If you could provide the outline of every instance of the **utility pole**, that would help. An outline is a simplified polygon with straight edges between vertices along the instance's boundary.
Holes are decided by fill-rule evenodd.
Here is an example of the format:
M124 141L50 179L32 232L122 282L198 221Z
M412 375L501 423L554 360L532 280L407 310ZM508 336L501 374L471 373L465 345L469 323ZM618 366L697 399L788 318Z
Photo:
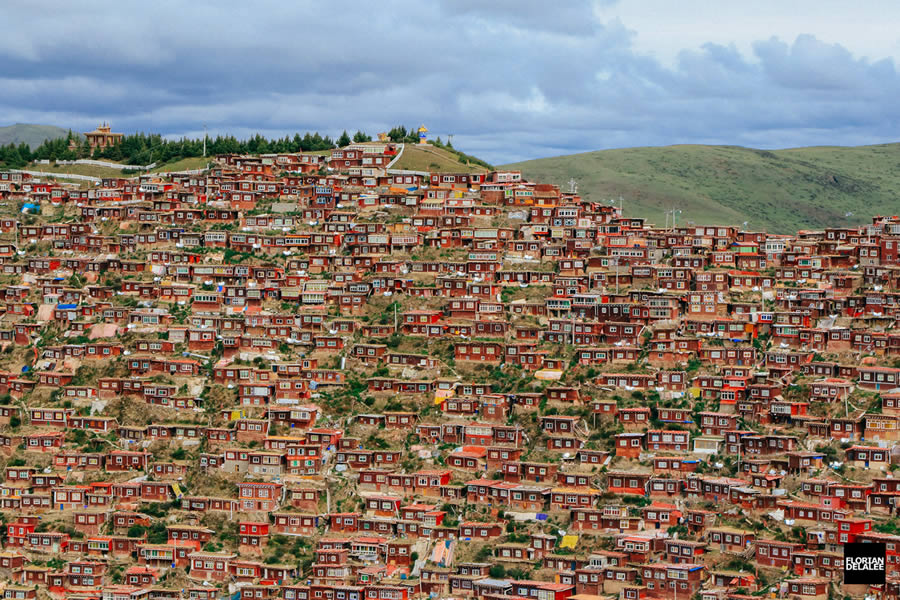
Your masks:
M145 166L149 167L147 169L148 174L151 169L152 169L153 161L152 155L154 148L152 139L151 137L149 151L150 149L150 159L148 165ZM161 145L162 141L160 138L160 142L157 146Z
M204 122L203 126L204 130L203 149L203 157L205 158L207 154L207 150L206 146L207 142L207 126Z

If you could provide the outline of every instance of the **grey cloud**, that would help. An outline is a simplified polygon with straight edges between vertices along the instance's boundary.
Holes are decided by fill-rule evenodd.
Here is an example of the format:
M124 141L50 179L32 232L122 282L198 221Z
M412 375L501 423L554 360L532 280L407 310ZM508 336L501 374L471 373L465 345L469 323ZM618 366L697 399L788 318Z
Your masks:
M453 0L440 3L441 13L450 16L462 16L466 18L475 19L492 28L507 26L531 31L546 32L558 35L575 36L584 36L593 34L596 24L593 17L594 2L587 0L572 0L554 3L551 7L546 0L495 0L488 2L481 0Z
M754 44L754 50L761 60L766 71L773 81L785 87L825 91L854 89L864 84L868 66L865 60L853 58L849 51L837 44L826 44L808 35L802 35L791 46L775 38Z
M0 19L29 25L12 29L0 39L0 112L7 121L45 122L84 130L107 118L118 131L158 131L170 136L197 135L205 122L213 133L280 135L313 129L336 136L343 129L385 130L396 124L427 124L435 136L454 134L454 145L496 163L608 147L686 143L730 143L769 147L829 143L881 142L897 138L900 128L893 106L900 83L893 61L858 58L840 45L804 35L790 42L775 38L758 41L748 55L731 45L709 44L683 50L671 67L633 49L634 23L596 19L592 2L480 2L465 0L434 3L396 0L383 3L254 3L154 2L112 9L105 3L12 3L0 7Z

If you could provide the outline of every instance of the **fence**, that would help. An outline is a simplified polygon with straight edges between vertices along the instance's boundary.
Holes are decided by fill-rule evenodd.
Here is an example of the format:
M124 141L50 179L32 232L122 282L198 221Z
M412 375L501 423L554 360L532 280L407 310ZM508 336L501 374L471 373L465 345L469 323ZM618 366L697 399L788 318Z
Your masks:
M128 169L137 170L148 170L153 168L158 164L155 162L147 166L135 165L125 165L111 162L89 159L77 159L79 160L70 161L58 160L55 164L62 165L75 165L79 164L97 166L122 170ZM45 164L49 164L48 160Z
M23 173L38 177L47 177L71 179L100 183L101 179L97 177L83 175L62 173L48 172L29 170L21 170L15 169L11 172L16 172Z

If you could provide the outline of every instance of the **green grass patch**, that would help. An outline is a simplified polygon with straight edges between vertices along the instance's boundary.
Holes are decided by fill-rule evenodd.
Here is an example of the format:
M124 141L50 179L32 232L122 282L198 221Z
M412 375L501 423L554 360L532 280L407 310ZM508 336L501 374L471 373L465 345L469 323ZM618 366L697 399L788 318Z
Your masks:
M873 214L893 214L897 212L897 198L900 193L900 143L857 147L816 147L768 151L732 146L707 146L689 145L608 150L514 163L502 168L520 169L528 180L558 184L566 190L570 179L578 181L578 192L584 197L618 204L621 195L626 216L642 216L661 226L666 222L666 211L679 207L678 223L741 225L748 220L750 229L789 234L799 229L818 229L829 226L849 226L868 222Z

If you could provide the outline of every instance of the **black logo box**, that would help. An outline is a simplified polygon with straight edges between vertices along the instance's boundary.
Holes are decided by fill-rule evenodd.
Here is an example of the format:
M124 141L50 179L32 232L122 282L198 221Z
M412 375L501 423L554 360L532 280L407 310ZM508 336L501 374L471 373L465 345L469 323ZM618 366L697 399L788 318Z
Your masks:
M884 585L886 576L886 545L882 543L849 543L844 545L844 585Z

